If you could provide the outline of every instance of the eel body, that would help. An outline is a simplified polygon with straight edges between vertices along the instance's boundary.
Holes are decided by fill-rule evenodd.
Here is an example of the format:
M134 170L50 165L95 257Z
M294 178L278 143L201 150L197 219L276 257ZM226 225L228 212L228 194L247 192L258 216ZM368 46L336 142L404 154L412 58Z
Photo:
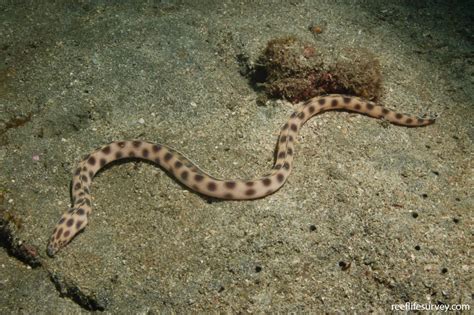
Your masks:
M312 117L322 112L332 110L342 110L361 113L371 117L383 119L393 124L410 127L418 127L432 124L435 120L431 118L421 118L399 113L358 97L332 94L324 96L315 97L301 104L281 129L275 154L275 163L269 174L257 179L248 180L236 179L218 179L206 173L177 151L165 145L138 140L119 141L113 142L95 150L80 162L74 172L72 183L72 207L61 216L54 229L47 248L48 255L52 257L72 240L76 234L85 228L92 210L90 188L93 177L104 166L114 161L127 158L137 158L146 160L156 163L171 174L179 181L190 189L204 195L220 199L239 200L247 200L260 198L271 194L281 188L287 179L292 169L292 164L295 151L295 141L299 131L305 122Z

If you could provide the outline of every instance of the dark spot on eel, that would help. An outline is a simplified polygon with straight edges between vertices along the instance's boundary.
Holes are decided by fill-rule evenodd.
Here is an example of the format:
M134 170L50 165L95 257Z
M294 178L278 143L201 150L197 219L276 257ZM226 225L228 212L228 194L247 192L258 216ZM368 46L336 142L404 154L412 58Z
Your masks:
M236 182L232 181L229 181L225 182L225 187L229 189L234 189L236 186Z
M95 158L91 156L90 158L89 156L88 163L89 164L92 166L95 165L96 161L96 160Z
M208 190L213 191L215 191L217 188L217 186L215 182L209 182L207 185Z

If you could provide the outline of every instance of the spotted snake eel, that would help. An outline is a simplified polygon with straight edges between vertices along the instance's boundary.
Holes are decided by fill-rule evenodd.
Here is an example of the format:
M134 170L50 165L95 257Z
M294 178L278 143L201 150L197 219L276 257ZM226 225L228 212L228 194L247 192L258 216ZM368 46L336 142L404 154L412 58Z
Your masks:
M382 119L397 125L412 127L425 126L434 123L435 119L431 118L420 118L399 113L358 97L333 94L312 98L300 105L283 126L279 136L274 166L269 174L258 179L248 180L235 179L231 180L218 179L209 175L201 170L188 159L168 146L139 140L123 141L112 142L94 151L79 163L74 173L72 183L72 207L62 215L56 226L48 244L47 251L48 255L52 257L72 240L77 233L84 229L88 222L88 218L92 210L91 203L90 187L93 177L102 167L114 161L126 158L137 158L152 161L171 173L176 179L192 190L204 195L221 199L238 200L248 200L260 198L271 194L281 188L291 172L294 153L295 140L299 131L306 121L321 112L332 110L342 110L356 112L372 117Z

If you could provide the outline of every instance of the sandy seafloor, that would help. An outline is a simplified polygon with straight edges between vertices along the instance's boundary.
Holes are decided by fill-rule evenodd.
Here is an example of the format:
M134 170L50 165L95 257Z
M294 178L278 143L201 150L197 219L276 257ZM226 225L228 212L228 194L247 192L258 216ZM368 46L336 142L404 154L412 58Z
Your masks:
M274 312L389 312L393 304L416 303L438 305L463 304L473 306L472 252L473 210L473 59L472 4L468 1L159 1L132 2L84 1L4 1L0 1L0 204L3 248L0 252L0 313L75 313L91 311L152 314L163 312L225 311L235 313ZM356 114L328 112L310 120L299 135L293 172L284 187L273 195L254 201L217 201L201 197L176 182L159 168L139 161L117 165L99 174L93 184L93 211L87 229L53 259L46 257L45 246L58 218L68 208L71 173L79 159L97 147L117 139L142 139L170 144L211 174L223 178L254 178L270 170L279 129L292 111L291 103L276 100L259 107L256 100L259 94L242 74L242 61L255 62L269 40L291 34L332 52L324 57L329 60L348 47L368 49L376 55L382 66L384 95L381 103L399 111L416 114L434 113L440 116L436 124L425 128L402 128ZM33 268L16 258L21 244L35 254L40 265ZM307 29L312 24L324 26L322 34L314 34Z

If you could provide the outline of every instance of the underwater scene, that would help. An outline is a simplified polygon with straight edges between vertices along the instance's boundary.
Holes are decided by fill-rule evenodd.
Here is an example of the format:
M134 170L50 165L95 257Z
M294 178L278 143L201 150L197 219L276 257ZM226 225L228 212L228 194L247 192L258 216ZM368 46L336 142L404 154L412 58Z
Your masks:
M469 313L473 304L472 257L473 206L474 74L473 1L407 1L321 0L261 1L0 1L0 314L44 314L104 312L114 314L197 313L382 313L419 311Z

